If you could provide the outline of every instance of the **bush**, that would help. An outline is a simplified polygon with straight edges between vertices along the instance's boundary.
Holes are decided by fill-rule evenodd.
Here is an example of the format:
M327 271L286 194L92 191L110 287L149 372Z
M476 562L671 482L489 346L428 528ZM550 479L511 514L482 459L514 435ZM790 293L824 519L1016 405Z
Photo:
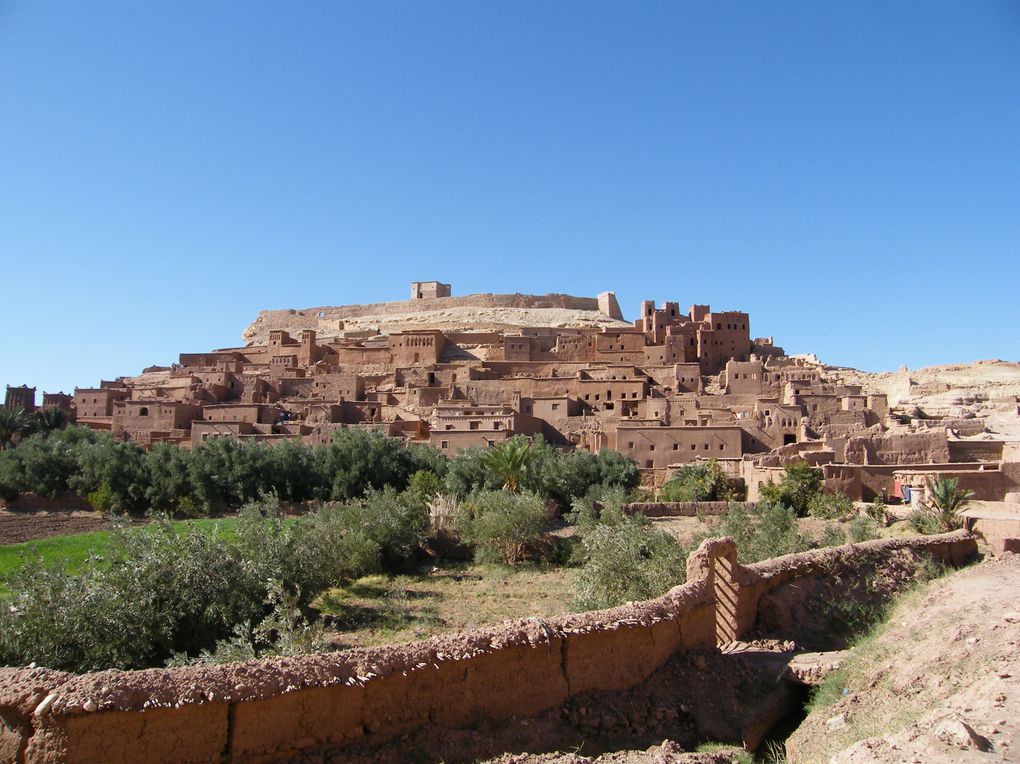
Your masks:
M545 507L542 497L535 493L514 494L508 491L483 491L472 495L459 506L456 527L462 539L476 547L476 559L482 562L497 562L510 565L541 558L547 520Z
M582 610L602 609L619 605L629 601L643 600L659 596L671 588L684 582L686 575L686 556L673 536L650 528L646 519L640 516L623 517L613 524L597 523L584 535L582 542L582 563L575 575L574 584L576 606Z
M923 535L935 535L943 532L943 529L937 517L931 513L922 510L918 510L910 514L908 519L914 531Z
M732 502L728 511L721 516L717 526L699 536L693 543L695 547L705 538L721 536L731 536L737 544L739 562L746 564L806 550L811 548L811 541L797 532L796 517L791 508L776 503L760 502L754 508Z
M767 503L780 503L790 508L799 516L804 516L808 509L808 504L812 497L820 491L822 478L821 470L810 466L806 461L798 461L784 466L784 475L778 484L771 481L761 488L761 499Z
M881 496L876 496L874 500L865 509L865 514L870 518L883 526L888 526L888 515L885 503Z
M575 499L572 504L572 510L564 516L567 521L578 526L579 531L582 535L590 531L599 523L611 525L616 525L623 521L626 515L623 508L629 499L629 494L624 488L596 486L585 496Z
M230 633L233 625L260 613L265 586L253 577L251 570L216 532L206 534L193 529L178 533L169 523L157 523L147 528L116 532L105 557L90 557L79 575L70 575L63 567L45 566L38 560L27 563L8 580L13 596L0 612L0 662L10 666L34 662L53 668L82 671L110 668L140 668L160 664L174 652L196 653Z
M809 516L825 519L842 519L848 517L854 510L854 505L851 499L841 492L837 491L832 493L818 492L808 500L807 511Z
M37 559L24 564L8 581L13 596L0 611L0 663L13 666L34 661L52 668L80 671L114 668L132 669L160 665L169 659L180 662L199 655L237 655L246 643L252 655L316 644L316 628L307 622L309 604L324 589L364 575L413 556L427 523L426 509L413 496L389 490L372 493L360 501L320 508L297 519L284 520L274 496L246 504L238 518L235 540L188 525L183 530L163 519L143 528L117 530L105 556L89 558L74 576L62 566L47 566Z
M463 450L449 462L446 478L447 491L462 499L474 492L499 489L507 484L508 476L519 490L532 492L554 501L561 507L568 508L573 500L584 495L597 486L633 489L639 482L639 472L634 461L614 451L605 450L596 455L581 450L567 451L554 447L539 435L529 442L524 436L516 436L499 447L494 455L494 449L472 448ZM527 449L522 459L499 458L501 451L506 451L505 457L521 453L522 449Z
M862 515L858 515L848 524L848 532L851 542L858 543L869 540L875 539L879 537L879 525L872 518Z
M660 489L659 500L667 502L736 501L744 499L741 481L733 480L727 477L715 458L704 462L693 463L685 466L669 481Z

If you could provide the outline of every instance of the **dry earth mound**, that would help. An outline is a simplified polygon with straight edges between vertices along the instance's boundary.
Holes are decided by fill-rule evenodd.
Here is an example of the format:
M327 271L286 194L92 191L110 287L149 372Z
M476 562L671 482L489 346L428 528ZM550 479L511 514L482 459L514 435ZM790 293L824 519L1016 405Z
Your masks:
M1007 554L939 580L923 595L906 598L895 610L890 621L878 636L860 645L828 687L827 697L835 703L820 702L786 744L791 764L892 764L896 762L977 762L1020 761L1020 555Z

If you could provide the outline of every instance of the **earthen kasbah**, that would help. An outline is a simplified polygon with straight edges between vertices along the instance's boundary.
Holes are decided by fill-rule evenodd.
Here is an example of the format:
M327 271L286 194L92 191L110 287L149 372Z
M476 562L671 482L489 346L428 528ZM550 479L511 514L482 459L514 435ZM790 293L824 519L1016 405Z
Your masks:
M975 422L933 420L890 409L886 396L830 378L814 357L789 357L770 338L753 338L749 314L694 305L682 313L678 302L641 302L639 319L627 323L612 291L588 298L565 295L478 294L452 297L449 283L413 282L409 301L262 312L244 333L245 346L181 355L177 364L75 390L74 395L44 394L43 405L63 407L80 423L147 447L163 441L189 448L219 437L274 442L295 437L309 443L328 442L338 428L373 428L410 442L427 443L450 456L467 447L489 447L516 435L538 436L562 448L617 450L638 462L645 486L661 485L674 469L694 460L716 459L732 477L744 478L750 499L788 463L801 458L823 469L826 486L862 500L915 496L928 475L951 474L980 499L998 500L1020 489L1019 444L964 438ZM31 408L34 388L8 388L7 404Z

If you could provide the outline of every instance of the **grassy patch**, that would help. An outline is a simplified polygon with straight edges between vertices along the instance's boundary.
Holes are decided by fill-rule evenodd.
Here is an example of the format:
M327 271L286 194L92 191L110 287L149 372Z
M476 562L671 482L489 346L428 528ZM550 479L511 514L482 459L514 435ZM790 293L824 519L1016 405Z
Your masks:
M699 753L725 753L734 755L734 761L738 764L754 764L754 758L751 754L731 744L714 742L706 742L698 745L694 752Z
M508 568L500 566L445 563L440 567L431 567L419 574L366 576L344 587L333 588L323 593L315 603L322 613L330 616L340 644L346 647L360 647L408 641L444 632L463 630L529 616L549 617L568 612L572 595L572 571L559 568Z
M11 592L5 582L25 561L40 556L46 565L65 564L72 573L78 571L91 552L101 556L108 548L112 535L112 531L97 531L86 533L52 537L14 544L0 546L0 598L7 597ZM218 524L222 535L229 540L234 537L235 518L193 520L174 522L175 527L183 529L189 525L209 533Z

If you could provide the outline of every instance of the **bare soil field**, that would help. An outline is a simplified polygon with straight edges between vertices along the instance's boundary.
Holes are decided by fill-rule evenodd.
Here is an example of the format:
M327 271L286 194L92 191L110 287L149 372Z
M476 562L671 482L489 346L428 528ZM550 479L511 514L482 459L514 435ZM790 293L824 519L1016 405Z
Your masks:
M0 510L0 545L6 545L39 539L97 531L102 530L106 527L107 521L101 513L77 511L14 511Z

